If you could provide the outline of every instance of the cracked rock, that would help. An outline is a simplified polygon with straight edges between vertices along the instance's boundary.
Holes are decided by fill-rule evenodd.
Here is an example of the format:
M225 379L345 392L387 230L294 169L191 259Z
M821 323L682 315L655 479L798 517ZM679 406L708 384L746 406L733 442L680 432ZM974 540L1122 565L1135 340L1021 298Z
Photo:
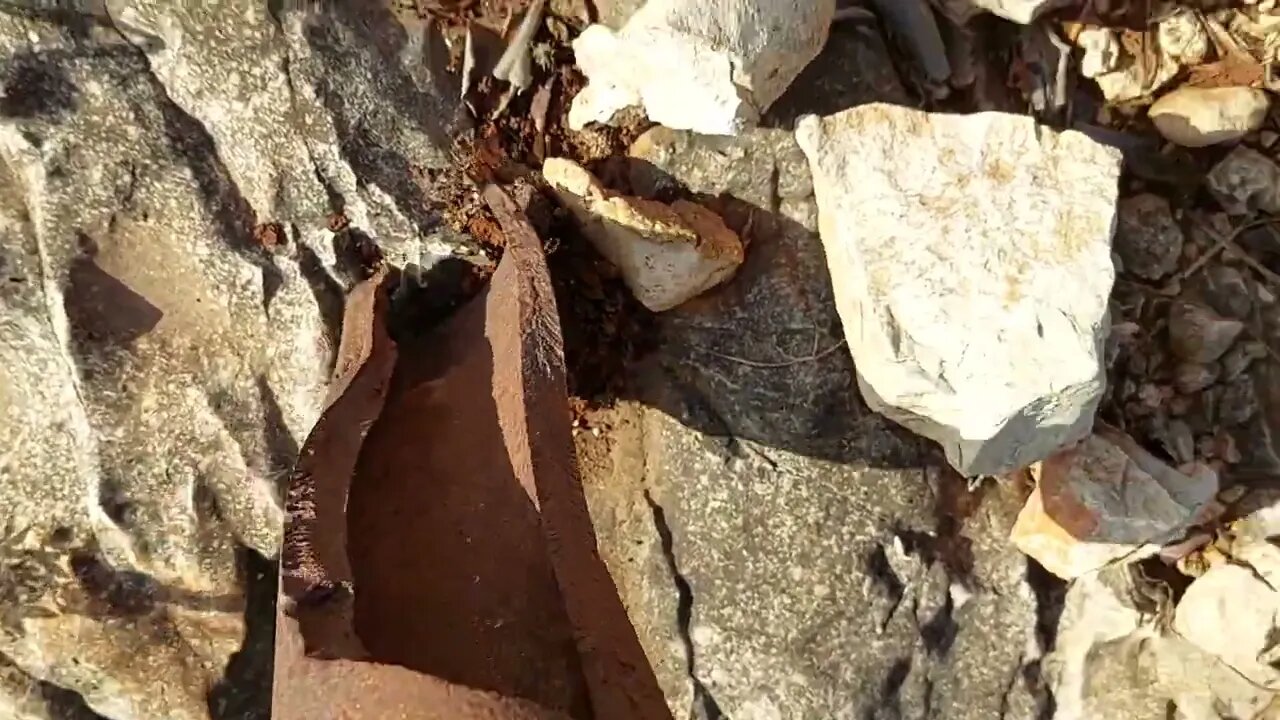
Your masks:
M1151 280L1162 278L1177 269L1183 248L1184 236L1181 228L1174 218L1168 200L1157 195L1147 193L1126 198L1118 204L1118 221L1114 243L1116 252L1122 261L1124 271Z
M1148 113L1158 131L1171 142L1187 147L1200 147L1236 141L1261 127L1269 109L1269 97L1265 91L1247 87L1201 88L1189 86L1177 89L1163 96L1152 105Z
M742 243L717 214L685 199L669 204L611 193L585 169L570 160L551 157L544 165L543 174L555 190L559 199L573 214L583 231L602 255L618 267L626 284L641 303L656 312L670 309L727 280L742 262L744 257Z
M1190 585L1178 604L1174 618L1174 628L1182 637L1206 652L1221 659L1254 683L1274 687L1280 682L1280 672L1270 664L1276 653L1275 639L1280 605L1280 594L1251 568L1229 563L1214 566Z
M577 62L590 82L574 99L569 116L570 128L581 129L591 122L607 122L620 109L634 105L642 106L651 120L674 129L688 129L703 133L733 135L755 122L824 46L835 9L835 0L785 0L760 4L748 0L650 0L631 16L619 32L599 24L587 28L573 43Z
M1234 149L1213 168L1206 177L1206 184L1210 191L1228 213L1235 215L1245 215L1258 210L1270 213L1280 211L1280 166L1266 156L1251 148L1239 146Z
M1076 447L1061 452L1032 467L1038 484L1020 515L1010 537L1016 546L1058 576L1070 580L1122 559L1129 563L1156 553L1159 547L1190 525L1218 491L1217 475L1205 466L1190 466L1183 473L1164 464L1127 437L1105 428Z
M1024 466L1087 434L1103 387L1102 351L1108 332L1107 302L1114 276L1110 250L1120 154L1076 132L1054 133L1023 117L988 112L970 116L936 115L889 105L868 105L823 118L807 116L797 126L797 137L812 166L822 236L841 317L864 397L875 410L942 445L952 465L967 475L1003 473Z

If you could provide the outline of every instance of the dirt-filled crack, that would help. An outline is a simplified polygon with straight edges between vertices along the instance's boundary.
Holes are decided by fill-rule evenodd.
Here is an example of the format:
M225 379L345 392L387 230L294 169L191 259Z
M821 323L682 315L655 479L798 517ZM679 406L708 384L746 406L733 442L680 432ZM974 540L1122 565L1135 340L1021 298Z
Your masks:
M697 720L721 720L724 715L714 697L697 676L695 650L690 631L693 605L694 600L691 585L680 571L675 557L673 534L666 518L665 511L646 489L644 496L653 514L654 522L659 534L664 555L678 593L677 620L680 636L684 646L687 670L693 687L693 698L691 716Z

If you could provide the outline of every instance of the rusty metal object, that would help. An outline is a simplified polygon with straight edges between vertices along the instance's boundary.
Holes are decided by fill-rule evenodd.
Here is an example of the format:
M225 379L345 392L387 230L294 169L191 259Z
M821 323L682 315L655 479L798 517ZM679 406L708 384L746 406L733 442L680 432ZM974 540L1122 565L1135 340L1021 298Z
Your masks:
M540 243L522 211L505 191L493 186L484 193L506 234L506 253L486 290L428 336L397 348L385 330L386 293L384 273L360 285L349 298L330 404L305 445L290 487L279 606L273 716L276 720L344 718L670 719L671 715L595 545L594 534L574 464L558 316Z

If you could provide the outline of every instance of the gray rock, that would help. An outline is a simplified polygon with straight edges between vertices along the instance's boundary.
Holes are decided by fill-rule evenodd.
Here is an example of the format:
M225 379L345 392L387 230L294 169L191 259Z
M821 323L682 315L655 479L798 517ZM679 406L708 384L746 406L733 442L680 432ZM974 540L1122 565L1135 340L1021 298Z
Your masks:
M1206 185L1225 210L1234 215L1244 215L1255 211L1274 212L1280 211L1280 167L1269 158L1248 147L1237 146L1206 175Z
M1239 342L1234 346L1222 357L1222 378L1226 381L1234 380L1246 371L1257 360L1267 357L1267 350L1265 345L1257 341Z
M1218 411L1219 417L1224 423L1230 426L1240 425L1245 423L1260 412L1260 405L1252 378L1246 375L1241 375L1225 385L1224 391L1219 403Z
M355 267L346 259L359 237L371 237L395 260L427 264L453 247L439 239L420 179L445 160L454 108L424 59L425 39L377 8L330 7L319 16L245 1L201 5L141 1L112 4L130 34L99 27L76 28L33 15L0 14L0 42L7 74L0 138L0 249L6 276L0 283L0 416L0 444L7 449L0 487L5 522L27 531L0 549L0 564L23 571L0 573L0 655L44 687L78 693L94 711L112 720L264 718L269 697L274 569L281 519L278 489L322 403L341 306L342 281ZM344 211L352 227L337 237L325 227L327 214Z
M1203 299L1216 311L1223 316L1237 320L1246 321L1250 319L1253 303L1253 293L1249 284L1241 271L1231 266L1217 264L1203 270Z
M1177 269L1182 252L1184 240L1182 229L1173 217L1168 201L1162 197L1148 193L1126 198L1118 203L1118 218L1114 247L1123 264L1123 270L1143 278L1154 280L1165 276Z
M1183 87L1164 95L1150 107L1148 114L1158 131L1171 142L1187 147L1202 147L1239 140L1262 125L1270 105L1269 97L1265 91L1247 87L1201 88ZM1199 22L1192 18L1191 22L1198 26Z
M870 411L858 399L851 360L841 350L839 325L818 237L804 223L812 220L806 165L788 133L754 129L733 140L658 129L637 140L631 154L644 161L633 176L633 190L679 182L695 192L720 196L725 220L752 242L745 262L735 279L659 317L659 348L629 376L637 403L623 403L610 440L582 450L583 459L607 454L608 462L581 462L590 502L607 520L598 525L601 548L663 682L678 720L706 715L740 718L926 718L939 711L949 718L1035 718L1049 702L1037 685L1035 664L1046 640L1036 633L1037 609L1051 605L1052 591L1032 584L1026 559L1009 551L1004 538L1019 507L1015 487L991 487L980 501L921 442Z
M873 407L915 431L941 443L953 465L967 475L998 474L1022 467L1087 434L1103 387L1102 353L1108 326L1107 302L1114 276L1110 247L1120 155L1076 132L1055 134L1025 117L994 113L965 116L934 114L877 103L823 118L807 117L797 125L797 138L813 169L822 236L846 338L857 364L860 389ZM1064 185L1039 182L1049 176L1074 178L1068 197Z
M1171 350L1177 357L1196 363L1209 363L1217 360L1228 350L1243 330L1243 324L1239 321L1222 318L1206 307L1182 300L1171 302L1169 313L1169 337Z

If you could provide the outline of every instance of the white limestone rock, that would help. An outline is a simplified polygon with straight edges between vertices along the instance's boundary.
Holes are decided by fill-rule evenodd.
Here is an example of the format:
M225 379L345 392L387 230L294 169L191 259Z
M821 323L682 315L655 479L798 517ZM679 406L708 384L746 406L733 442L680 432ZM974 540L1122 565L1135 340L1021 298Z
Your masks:
M592 25L573 42L577 62L590 82L575 98L569 116L570 127L581 130L589 122L606 122L618 111L631 105L642 105L650 119L668 127L722 135L737 134L768 108L824 46L834 13L835 0L782 0L762 4L748 0L650 0L617 32L604 25Z
M1211 88L1182 87L1163 96L1151 106L1149 115L1160 134L1170 141L1186 147L1201 147L1240 140L1247 134L1261 127L1269 108L1269 97L1265 91L1247 87L1233 87Z
M1124 51L1116 30L1108 28L1087 28L1082 30L1075 42L1083 51L1080 68L1081 73L1084 77L1091 78L1117 70Z
M1224 563L1213 567L1189 586L1178 604L1173 623L1174 630L1189 642L1226 663L1250 681L1262 686L1274 688L1280 685L1280 672L1272 665L1277 649L1274 639L1280 614L1280 594L1254 569L1240 564Z
M543 173L562 203L570 210L588 238L600 253L618 267L626 284L640 302L655 312L671 309L728 279L744 260L743 244L716 213L694 203L679 199L670 205L655 201L619 195L604 188L594 176L571 160L551 157L544 165Z
M999 474L1027 465L1088 434L1104 384L1102 350L1108 331L1107 301L1114 278L1110 241L1114 225L1120 153L1075 132L1057 133L1037 126L1030 118L1005 114L937 115L877 103L823 118L808 115L797 124L797 139L810 161L819 210L819 223L839 310L865 399L872 407L909 428L942 444L952 465L968 475Z

